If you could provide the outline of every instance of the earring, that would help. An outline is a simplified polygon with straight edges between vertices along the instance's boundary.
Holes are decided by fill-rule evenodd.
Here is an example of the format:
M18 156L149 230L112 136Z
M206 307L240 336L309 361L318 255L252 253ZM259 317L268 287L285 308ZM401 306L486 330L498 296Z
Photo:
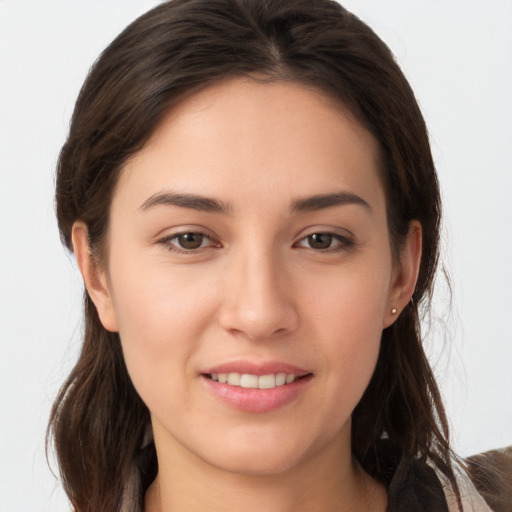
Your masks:
M397 309L396 308L392 308L391 310L391 314L394 315L397 313Z

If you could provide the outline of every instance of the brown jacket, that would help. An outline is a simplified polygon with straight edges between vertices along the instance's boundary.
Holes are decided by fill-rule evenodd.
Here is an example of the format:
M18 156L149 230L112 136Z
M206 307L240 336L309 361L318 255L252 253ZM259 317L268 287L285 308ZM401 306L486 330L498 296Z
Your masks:
M471 478L477 490L484 498L493 512L512 512L512 446L501 450L494 450L470 457L466 461Z

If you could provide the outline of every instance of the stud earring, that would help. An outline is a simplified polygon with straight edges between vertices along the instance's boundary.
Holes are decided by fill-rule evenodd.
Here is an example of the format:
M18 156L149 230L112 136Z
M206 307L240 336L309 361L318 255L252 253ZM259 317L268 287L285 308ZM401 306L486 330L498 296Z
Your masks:
M397 313L397 309L396 308L392 308L391 310L391 314L394 315Z

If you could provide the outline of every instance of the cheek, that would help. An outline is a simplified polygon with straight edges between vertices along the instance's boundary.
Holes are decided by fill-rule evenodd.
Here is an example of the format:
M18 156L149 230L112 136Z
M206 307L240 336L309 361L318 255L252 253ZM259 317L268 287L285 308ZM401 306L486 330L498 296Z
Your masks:
M335 272L309 280L301 285L310 291L307 295L308 301L305 307L312 312L312 317L320 319L319 327L329 332L325 332L326 338L337 339L344 332L347 340L359 340L379 338L382 330L382 321L388 306L388 298L390 287L391 263L387 264L384 257L384 262L371 262L364 261L345 267L341 267Z
M126 260L112 272L113 302L124 356L128 371L135 387L143 400L150 409L158 409L158 403L163 403L171 397L187 396L182 375L193 371L193 356L201 339L201 335L212 313L212 297L204 281L187 279L177 271L170 272L164 268L149 270Z
M164 349L174 337L185 331L190 332L199 327L209 313L213 292L206 281L199 276L193 276L187 268L171 267L165 259L155 262L150 260L142 254L131 259L117 257L117 265L111 272L114 310L119 326L120 335L130 343L142 344L142 339L151 344L146 348Z
M346 401L344 409L352 409L356 405L369 382L375 367L379 351L382 332L382 320L386 310L388 300L389 282L386 278L390 272L385 265L366 265L361 265L361 271L355 266L348 272L341 272L327 284L319 281L309 286L310 298L307 307L318 338L322 340L323 350L328 357L324 368L330 392L335 396L343 397Z

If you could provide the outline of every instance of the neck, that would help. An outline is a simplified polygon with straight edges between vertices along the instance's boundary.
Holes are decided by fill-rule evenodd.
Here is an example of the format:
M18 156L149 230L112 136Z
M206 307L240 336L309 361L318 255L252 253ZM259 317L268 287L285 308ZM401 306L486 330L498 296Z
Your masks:
M275 512L354 512L385 511L387 503L387 495L385 489L362 470L351 454L349 445L339 443L317 453L291 469L271 474L246 474L236 473L211 465L187 452L183 447L170 453L157 449L159 468L158 475L146 494L145 512L151 512L228 512L232 511L257 512L264 510Z

